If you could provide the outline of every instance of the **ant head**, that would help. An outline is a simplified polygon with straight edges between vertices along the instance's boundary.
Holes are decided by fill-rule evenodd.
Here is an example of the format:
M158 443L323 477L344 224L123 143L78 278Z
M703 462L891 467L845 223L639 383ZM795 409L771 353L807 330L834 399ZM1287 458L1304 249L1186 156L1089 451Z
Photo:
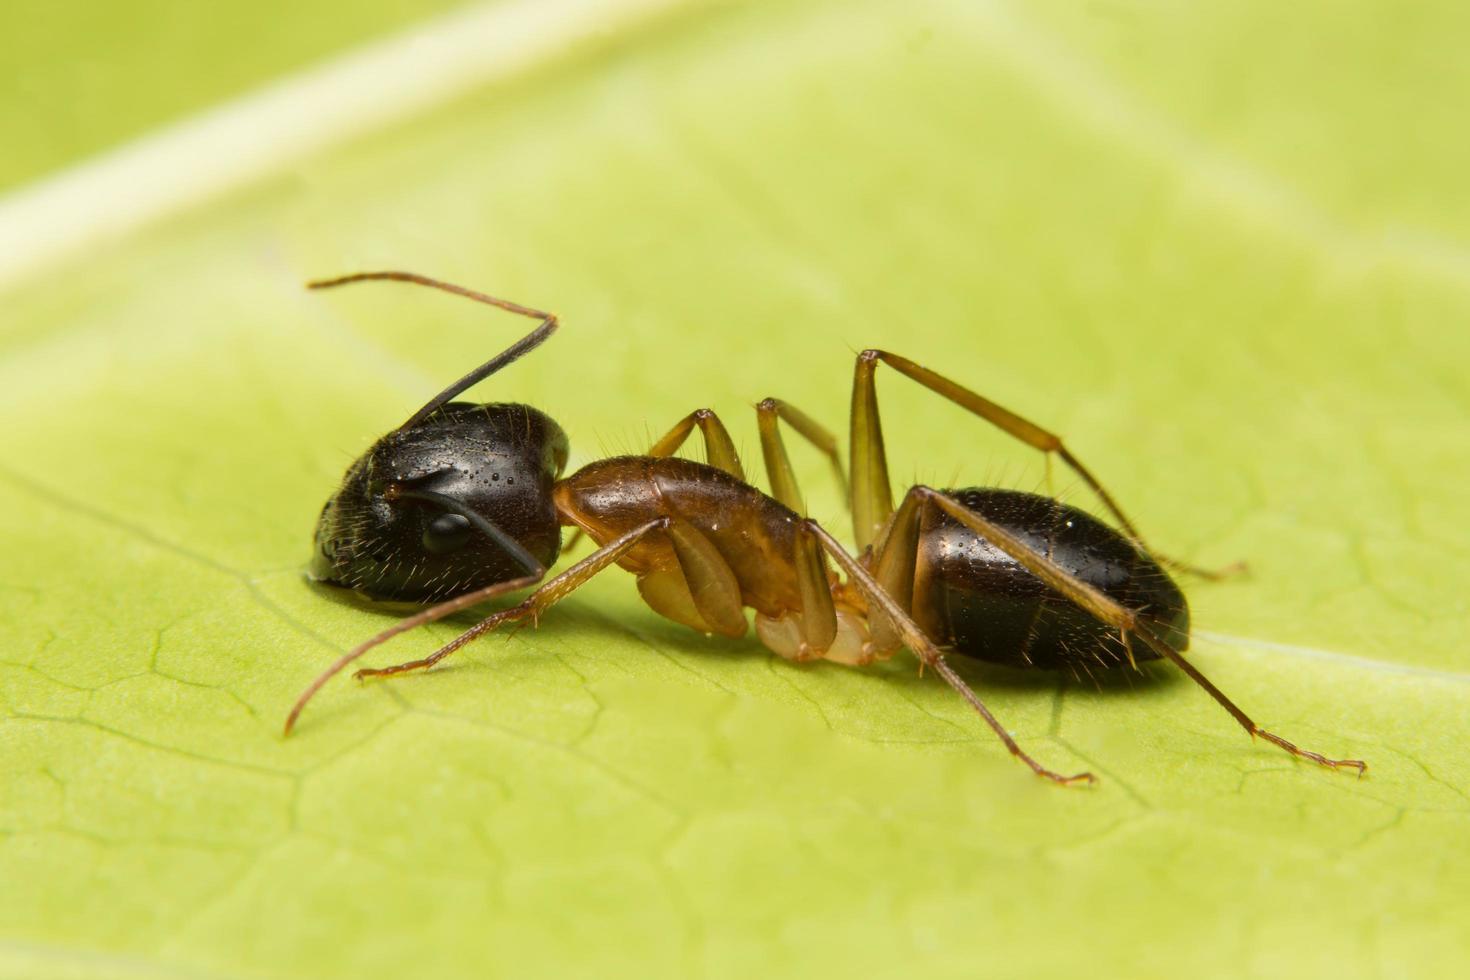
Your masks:
M559 554L560 530L551 492L567 461L569 442L555 421L532 407L516 404L475 404L452 402L423 419L387 434L351 465L339 490L328 500L318 521L311 576L320 581L350 588L371 598L434 601L549 568Z
M561 428L545 414L521 404L473 404L451 400L539 346L558 328L555 315L414 273L382 270L309 283L309 288L319 289L372 280L398 281L428 287L541 321L534 330L439 393L351 465L337 493L325 505L318 521L311 576L319 581L351 588L371 598L431 601L447 598L513 579L544 573L560 552L560 529L550 490L567 462L568 442Z

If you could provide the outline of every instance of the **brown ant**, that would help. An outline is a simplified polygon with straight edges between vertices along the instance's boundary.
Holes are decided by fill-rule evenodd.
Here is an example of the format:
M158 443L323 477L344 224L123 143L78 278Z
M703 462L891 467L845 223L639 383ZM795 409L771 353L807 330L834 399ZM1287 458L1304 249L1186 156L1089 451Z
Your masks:
M783 658L867 665L905 646L960 694L1014 754L1043 777L1062 784L1094 781L1090 773L1062 776L1028 756L948 663L942 649L994 663L1052 669L1166 658L1199 684L1251 734L1327 767L1366 770L1363 761L1330 759L1262 729L1181 655L1189 641L1186 599L1162 566L1187 567L1152 555L1107 491L1055 436L925 367L891 353L868 349L857 357L852 398L850 501L860 558L852 555L817 523L805 517L778 423L783 421L827 455L846 490L835 439L812 419L784 402L769 398L757 406L760 437L773 495L749 485L726 427L709 409L690 413L644 455L600 459L561 479L568 453L567 438L552 419L528 405L454 403L460 393L542 344L558 327L554 315L407 272L370 272L308 284L320 289L365 280L397 280L433 287L541 321L531 333L438 394L354 462L319 518L312 576L375 597L436 602L340 656L301 694L284 723L288 734L310 697L343 667L400 633L541 580L560 552L560 526L574 526L600 547L514 606L497 611L425 658L384 668L358 670L356 677L391 675L429 667L501 624L529 621L614 563L635 574L642 597L655 612L702 632L740 638L747 632L746 607L753 607L759 640ZM1070 467L1100 498L1122 531L1050 497L992 487L941 491L916 485L893 507L873 378L880 362ZM708 465L672 456L697 427L705 440ZM829 556L847 579L831 572Z

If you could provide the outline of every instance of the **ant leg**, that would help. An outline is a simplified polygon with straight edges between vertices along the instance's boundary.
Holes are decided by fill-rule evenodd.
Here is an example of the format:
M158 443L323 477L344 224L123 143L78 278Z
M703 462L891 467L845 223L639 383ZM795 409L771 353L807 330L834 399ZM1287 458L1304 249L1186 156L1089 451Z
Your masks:
M407 617L341 657L330 666L298 697L285 723L284 734L288 735L306 703L323 684L348 664L391 637L505 593L536 584L546 574L546 568L517 541L488 518L449 496L435 492L407 489L400 483L388 484L383 493L383 499L389 503L404 499L428 501L462 517L493 542L525 571L525 575L489 585L430 607L412 616Z
M695 426L699 427L704 440L707 462L744 483L746 479L738 453L726 428L713 410L702 408L692 412L677 423L644 454L648 456L658 458L671 457L687 441ZM582 538L585 531L578 526L566 543L563 550L570 552Z
M669 520L662 517L648 522L610 542L540 588L521 604L493 614L426 658L382 669L359 671L356 677L386 675L430 667L471 640L505 622L538 617L540 612L583 584L595 574L620 558L648 533L665 526ZM331 665L300 695L286 721L285 734L289 733L309 700L331 677L375 647L400 634L501 594L536 583L543 577L539 574L492 585L436 605L401 621L354 648Z
M704 439L707 462L743 482L747 482L739 456L727 429L712 409L702 408L691 413L683 418L649 449L645 455L657 458L670 457L684 444L697 424ZM579 526L565 544L565 550L570 551L580 540L584 533Z
M814 521L806 520L804 527L836 561L867 596L872 606L877 607L902 637L903 643L917 656L921 663L934 669L982 718L1002 741L1010 752L1032 769L1037 775L1063 785L1096 782L1095 776L1087 772L1066 777L1043 766L1022 749L974 692L947 663L943 655L894 598L885 591L862 564L845 550L833 537Z
M827 652L837 637L838 629L837 615L827 570L818 539L807 528L796 536L793 556L802 610L802 634L804 642L812 652L819 655Z
M855 542L859 551L869 548L893 515L894 510L885 449L874 383L874 359L866 351L857 357L851 398L849 455L852 477L850 507L852 515Z
M1153 553L1114 499L1085 466L1064 445L1061 438L930 369L890 352L870 348L858 355L855 372L851 414L851 452L854 474L853 507L856 537L860 547L867 546L893 510L874 382L877 362L881 362L1028 445L1062 461L1089 486L1135 544L1164 565L1208 579L1221 579L1244 568L1240 563L1218 570L1205 569Z
M918 486L909 491L909 498L919 498L925 505L938 508L1020 563L1050 587L1098 619L1125 635L1132 634L1178 667L1215 699L1252 737L1259 736L1291 754L1333 769L1353 768L1362 776L1367 767L1364 761L1352 759L1332 759L1313 751L1306 750L1260 727L1170 644L1157 634L1131 610L1118 603L1100 590L1076 578L1007 530L932 488Z
M355 673L356 678L391 675L429 668L471 641L507 622L515 623L529 618L535 624L543 612L622 557L651 531L667 527L670 519L660 516L616 538L539 588L520 604L497 612L471 627L427 657L384 668L364 668Z
M919 546L922 535L922 510L906 498L882 530L865 559L874 579L887 595L891 596L903 611L911 616ZM895 624L877 608L870 608L869 615L873 642L881 649L891 649L902 645L903 638ZM921 658L921 673L924 665Z
M475 528L492 540L509 557L518 563L526 573L532 577L532 582L539 580L547 569L516 540L483 515L450 496L436 492L406 489L399 483L392 483L384 490L383 499L390 502L403 499L413 499L433 502L448 511L463 517Z
M666 532L674 551L678 567L654 570L639 576L638 585L641 596L650 607L664 617L704 633L714 633L733 638L744 636L748 629L739 582L726 560L709 539L693 525L680 519L670 519Z
M805 514L795 475L777 421L784 421L799 433L828 458L844 497L848 495L847 479L839 457L836 439L829 431L794 406L775 398L766 398L756 406L763 457L774 497L795 512Z
M325 683L342 669L375 647L400 634L443 618L470 606L489 600L503 594L536 584L545 575L543 570L535 574L490 585L443 602L401 620L348 652L335 661L305 689L294 704L285 722L283 735L289 735L306 704Z
M807 528L804 522L796 527L788 560L796 579L797 599L794 607L773 615L758 612L756 618L757 633L765 646L783 658L797 662L825 659L849 666L862 667L887 656L898 644L880 651L874 646L863 603L842 587L831 573L819 541Z
M793 510L802 513L802 505L794 474L776 423L778 418L787 422L829 458L844 496L848 493L846 475L842 468L835 439L826 429L793 406L773 398L767 398L757 406L763 454L772 485L774 497ZM698 426L704 438L708 463L747 483L740 459L726 428L711 409L699 409L682 419L645 454L655 458L673 456Z
M500 370L540 345L557 329L559 322L554 314L534 309L473 290L410 272L398 271L374 271L309 282L307 288L316 290L365 281L396 281L425 286L463 297L523 316L538 319L542 322L530 333L505 350L451 384L419 409L395 431L413 427L470 387Z
M664 436L649 449L646 455L652 457L668 457L673 455L686 441L696 425L700 428L705 444L708 463L741 481L746 483L744 472L736 449L724 425L711 409L701 408L684 417Z

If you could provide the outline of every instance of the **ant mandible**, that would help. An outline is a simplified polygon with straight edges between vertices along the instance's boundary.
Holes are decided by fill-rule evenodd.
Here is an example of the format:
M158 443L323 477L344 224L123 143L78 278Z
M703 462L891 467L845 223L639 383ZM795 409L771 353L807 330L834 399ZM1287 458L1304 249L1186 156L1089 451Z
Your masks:
M964 698L1013 754L1039 775L1060 784L1095 781L1090 772L1064 777L1025 752L947 661L941 647L976 659L1022 667L1087 669L1161 658L1172 662L1216 699L1248 733L1326 767L1367 770L1364 761L1329 759L1261 728L1181 655L1189 638L1188 603L1163 566L1199 571L1152 554L1106 490L1056 436L927 368L888 352L868 349L857 356L850 419L850 490L831 434L791 404L768 398L757 406L761 447L773 490L769 496L747 482L735 447L719 417L705 408L688 414L644 455L601 459L564 478L568 440L554 420L526 404L454 402L455 397L542 344L559 326L555 315L406 271L383 271L312 282L313 290L368 280L395 280L435 288L541 321L529 334L442 391L354 462L318 520L312 577L375 598L434 602L342 655L303 691L285 721L288 735L309 699L336 673L391 637L511 591L539 584L560 553L560 527L573 526L600 546L514 606L496 612L426 657L389 667L358 670L358 678L426 669L502 623L536 622L545 610L612 564L634 573L643 599L657 613L701 632L739 638L747 632L746 607L752 607L760 642L784 658L867 665L905 646ZM992 487L944 491L915 485L893 506L874 383L881 362L1070 468L1097 494L1122 531L1050 497ZM803 510L779 424L784 421L827 456L849 499L860 556L855 557ZM708 465L672 456L697 427L704 439ZM829 570L829 556L847 580Z

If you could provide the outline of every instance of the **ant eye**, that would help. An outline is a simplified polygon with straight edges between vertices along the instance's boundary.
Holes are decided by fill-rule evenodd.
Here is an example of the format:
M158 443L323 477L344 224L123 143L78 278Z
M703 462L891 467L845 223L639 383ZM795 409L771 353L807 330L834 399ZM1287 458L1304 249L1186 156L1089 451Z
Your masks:
M422 542L425 549L432 554L441 555L459 550L469 541L471 534L471 526L469 520L460 514L446 513L439 516L430 522L423 533Z

